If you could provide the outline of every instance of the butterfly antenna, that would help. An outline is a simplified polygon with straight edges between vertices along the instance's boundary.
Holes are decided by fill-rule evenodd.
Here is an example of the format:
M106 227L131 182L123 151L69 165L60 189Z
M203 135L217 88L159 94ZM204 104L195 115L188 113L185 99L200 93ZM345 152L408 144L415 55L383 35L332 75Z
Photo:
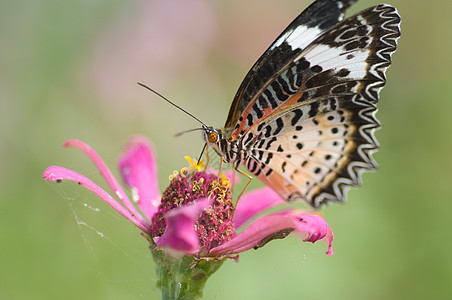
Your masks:
M178 137L186 133L195 131L204 130L206 129L204 128L193 128L195 129L191 129L180 132L176 134L175 133L175 137Z
M190 116L204 126L203 127L207 128L208 126L206 125L201 121L193 115L181 107L177 105L162 95L151 88L142 83L138 82L136 83L152 92L166 101L170 104L177 108L185 113Z

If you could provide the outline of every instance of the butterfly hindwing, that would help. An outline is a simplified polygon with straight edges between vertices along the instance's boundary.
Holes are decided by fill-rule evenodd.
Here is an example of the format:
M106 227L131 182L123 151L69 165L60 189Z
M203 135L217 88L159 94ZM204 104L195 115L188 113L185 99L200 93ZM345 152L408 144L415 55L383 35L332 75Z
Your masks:
M313 109L311 105L306 105L289 112L267 124L260 138L251 145L247 145L252 153L245 165L248 170L272 187L275 181L279 184L277 190L285 199L302 198L315 207L330 200L341 201L345 199L345 187L360 184L360 169L373 170L376 165L370 154L379 146L371 134L373 130L379 126L378 121L369 122L368 118L372 117L372 113L376 108L372 105L361 105L361 110L351 105L351 96L342 96L319 101L316 115L312 117L308 113ZM266 131L273 132L283 123L283 128L275 135L268 134L265 138ZM296 125L292 126L293 118L298 118Z
M344 201L347 188L360 184L360 176L363 170L371 170L376 167L371 155L379 147L373 135L379 124L374 115L379 91L385 84L385 71L391 62L391 55L396 49L396 42L400 34L399 28L400 18L393 7L386 5L380 5L365 10L358 14L331 26L296 55L286 62L282 69L274 73L263 86L257 94L250 95L232 131L232 137L243 140L243 148L252 153L244 163L248 170L277 191L280 195L289 200L299 196L315 207L329 201ZM281 35L272 46L279 46ZM253 70L257 75L260 70Z

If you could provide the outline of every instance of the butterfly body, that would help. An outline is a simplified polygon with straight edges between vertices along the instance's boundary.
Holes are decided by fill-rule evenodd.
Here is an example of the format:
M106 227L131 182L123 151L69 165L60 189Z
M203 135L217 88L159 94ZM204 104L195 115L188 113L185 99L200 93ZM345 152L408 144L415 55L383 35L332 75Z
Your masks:
M227 162L232 163L234 168L244 165L247 170L287 200L300 198L315 207L330 201L344 201L347 188L361 184L361 172L377 168L371 154L379 148L374 136L374 132L380 125L375 115L379 92L385 83L385 71L391 63L391 54L396 50L396 42L400 34L400 18L394 8L386 4L372 7L344 20L345 9L356 1L350 0L317 0L296 18L265 52L248 73L235 96L223 129L205 128L205 140Z

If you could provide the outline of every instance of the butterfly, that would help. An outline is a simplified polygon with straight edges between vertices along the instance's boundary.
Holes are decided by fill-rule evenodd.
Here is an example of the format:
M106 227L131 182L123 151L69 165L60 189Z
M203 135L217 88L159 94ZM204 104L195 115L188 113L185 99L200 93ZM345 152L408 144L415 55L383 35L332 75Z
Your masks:
M222 158L236 169L241 165L288 201L301 198L316 209L327 202L344 201L349 188L360 185L363 171L372 171L377 167L372 155L380 147L373 134L380 124L375 116L379 94L386 81L385 72L391 63L391 55L395 52L400 34L400 16L394 7L383 4L368 8L344 20L345 10L357 0L317 0L301 13L277 38L257 61L245 77L234 98L224 128L204 127L204 137L207 145L211 146Z

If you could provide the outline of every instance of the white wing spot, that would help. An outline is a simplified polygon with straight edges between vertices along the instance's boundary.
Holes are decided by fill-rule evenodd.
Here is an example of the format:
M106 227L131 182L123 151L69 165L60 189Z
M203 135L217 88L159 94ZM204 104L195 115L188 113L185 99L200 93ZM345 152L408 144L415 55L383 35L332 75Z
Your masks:
M275 42L271 48L272 49L280 46L283 42L287 42L292 49L297 49L295 48L303 49L313 42L323 31L317 27L309 27L301 25L292 30L287 32L283 35Z

